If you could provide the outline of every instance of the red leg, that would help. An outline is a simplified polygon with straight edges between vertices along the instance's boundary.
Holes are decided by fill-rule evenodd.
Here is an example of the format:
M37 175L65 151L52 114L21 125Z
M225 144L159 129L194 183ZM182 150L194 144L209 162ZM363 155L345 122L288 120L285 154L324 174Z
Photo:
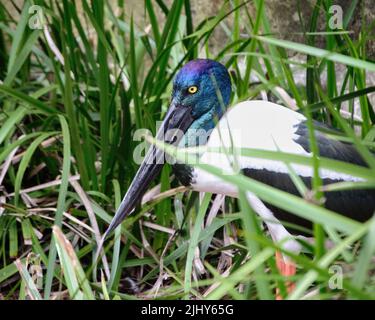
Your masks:
M276 251L276 261L277 267L281 275L287 277L292 276L296 274L296 267L294 263L290 261L286 261L283 257L281 253L278 251ZM286 284L287 292L290 293L295 289L295 283L290 281L286 281ZM280 296L279 288L277 288L276 291L276 300L281 300L283 299L281 295Z

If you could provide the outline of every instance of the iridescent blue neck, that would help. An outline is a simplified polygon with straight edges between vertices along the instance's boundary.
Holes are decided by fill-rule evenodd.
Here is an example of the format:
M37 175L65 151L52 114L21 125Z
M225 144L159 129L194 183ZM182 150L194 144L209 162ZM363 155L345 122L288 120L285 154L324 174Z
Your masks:
M179 147L192 147L206 144L211 132L215 127L219 120L223 114L222 108L217 108L213 107L213 108L194 121L185 134L183 138L179 143Z

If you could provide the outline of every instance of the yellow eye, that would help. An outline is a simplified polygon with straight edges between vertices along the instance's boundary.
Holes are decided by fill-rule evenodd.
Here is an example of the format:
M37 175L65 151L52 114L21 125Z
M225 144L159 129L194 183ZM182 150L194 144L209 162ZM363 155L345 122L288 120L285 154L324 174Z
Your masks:
M191 86L188 88L188 92L191 94L194 94L198 91L198 87L196 86Z

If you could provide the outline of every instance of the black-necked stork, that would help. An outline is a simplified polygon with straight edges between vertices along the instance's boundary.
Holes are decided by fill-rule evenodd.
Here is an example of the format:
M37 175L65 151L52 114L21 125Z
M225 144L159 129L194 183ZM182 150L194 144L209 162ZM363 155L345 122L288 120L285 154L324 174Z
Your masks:
M252 148L286 152L301 155L311 155L305 116L280 105L265 101L244 101L228 109L231 93L231 83L229 73L223 65L215 61L206 59L198 59L189 62L179 71L174 80L171 103L156 138L183 147L195 146L203 143L212 148L230 147L243 148ZM106 232L105 236L123 221L140 201L149 185L156 177L163 166L164 152L153 145L148 152ZM281 224L279 220L310 228L312 223L276 207L264 203L252 193L248 191L247 198L254 211L263 219L273 240L282 244L283 248L298 253L302 247L293 237L295 230L288 229ZM290 176L290 170L284 162L273 160L266 160L239 156L236 161L244 175L269 185L299 196L299 193ZM350 190L325 193L325 207L355 220L365 221L371 217L375 209L375 190ZM197 191L222 194L234 197L238 195L237 187L201 169L180 163L173 166L175 174L181 183ZM365 163L352 145L331 139L319 130L315 134L321 156L365 166ZM219 152L214 156L210 153L204 153L200 155L200 161L230 172L232 165L230 158L224 153ZM320 169L319 173L323 184L344 181L361 181L360 178L326 169ZM278 268L283 275L288 276L295 274L293 261L277 253L276 258ZM310 188L313 171L311 167L302 165L292 165L295 172ZM197 130L204 133L209 132L209 140L200 139ZM173 134L168 135L167 131L179 129L184 135Z

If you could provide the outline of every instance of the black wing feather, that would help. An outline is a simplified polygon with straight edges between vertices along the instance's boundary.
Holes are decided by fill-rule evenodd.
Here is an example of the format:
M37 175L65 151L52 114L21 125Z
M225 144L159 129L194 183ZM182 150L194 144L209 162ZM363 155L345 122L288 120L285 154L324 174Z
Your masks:
M318 122L314 121L315 135L319 150L320 156L333 159L362 166L367 166L367 165L361 156L352 144L343 142L336 140L332 139L325 135L324 131L338 132L331 128L325 125ZM307 128L306 122L301 122L297 127L295 134L299 137L294 141L303 147L307 152L311 152L309 141L308 126Z
M375 210L375 189L359 189L354 190L334 191L325 193L325 207L331 210L358 221L362 222L371 218ZM357 151L351 144L331 139L318 129L326 130L330 128L315 121L314 125L317 129L315 132L320 155L324 157L342 161L362 166L367 166L365 162ZM243 170L244 174L256 180L298 196L300 195L289 174L260 169L247 168ZM306 228L311 229L312 225L310 221L299 217L270 204L265 203L279 220L288 222ZM307 152L311 152L308 136L308 129L304 121L298 125L296 133L298 137L294 141L303 147ZM300 177L307 187L311 188L312 177ZM327 179L323 179L323 185L339 182L337 180ZM288 230L293 233L303 234L303 232L287 227Z

